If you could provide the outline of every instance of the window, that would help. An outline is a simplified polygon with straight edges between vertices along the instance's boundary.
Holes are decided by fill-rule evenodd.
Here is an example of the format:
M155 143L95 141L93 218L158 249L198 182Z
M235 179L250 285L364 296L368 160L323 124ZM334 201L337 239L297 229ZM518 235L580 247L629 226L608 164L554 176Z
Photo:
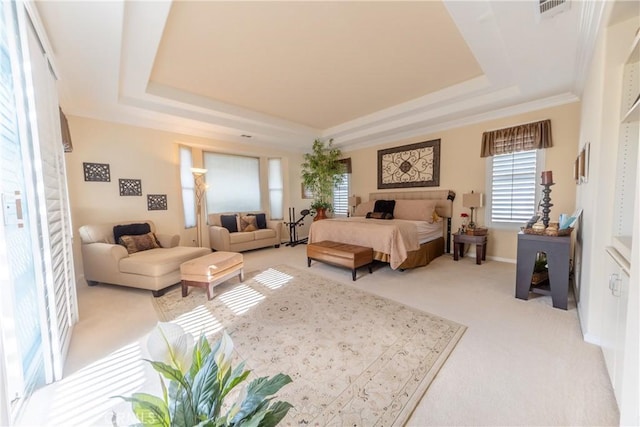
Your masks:
M492 223L526 223L536 211L536 182L538 158L538 150L528 150L505 154L495 155L491 158L491 186L490 190L491 198L490 214Z
M180 146L180 170L182 193L183 208L185 221L185 228L191 228L196 226L195 197L195 189L194 178L191 169L193 166L192 151L190 147Z
M344 173L341 174L341 181L336 184L334 188L332 201L333 209L334 216L348 216L350 207L348 202L350 191L350 178L352 170L351 158L346 158L338 160L343 166Z
M349 208L348 204L348 200L350 192L350 174L345 172L342 176L342 181L334 187L333 198L332 205L333 203L333 212L335 216L348 216Z
M238 212L248 212L261 210L259 158L234 155L204 152L204 168L208 171L206 177L207 184L206 199L207 213Z
M270 214L271 219L283 219L283 185L282 166L282 162L280 158L269 158L268 163L269 176L268 183L269 192Z

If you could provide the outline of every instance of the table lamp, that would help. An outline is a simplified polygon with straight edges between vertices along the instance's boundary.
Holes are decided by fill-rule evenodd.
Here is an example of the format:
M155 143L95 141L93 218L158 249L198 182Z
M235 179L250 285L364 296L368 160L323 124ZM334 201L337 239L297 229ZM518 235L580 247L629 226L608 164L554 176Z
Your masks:
M361 200L360 197L353 195L351 196L350 196L348 200L349 204L352 208L352 216L355 212L355 207L360 204Z
M475 228L474 217L474 209L481 207L483 207L483 193L474 193L473 191L470 193L463 194L463 206L466 208L470 208L471 212L471 219L469 224L469 228Z

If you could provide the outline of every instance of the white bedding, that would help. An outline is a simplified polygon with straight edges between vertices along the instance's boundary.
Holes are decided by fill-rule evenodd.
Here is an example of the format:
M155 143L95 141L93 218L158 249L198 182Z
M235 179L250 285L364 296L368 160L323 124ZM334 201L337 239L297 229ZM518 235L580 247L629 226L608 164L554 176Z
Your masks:
M409 221L415 224L417 231L417 233L419 244L423 244L434 240L438 238L443 236L443 224L442 220L432 223L425 221Z

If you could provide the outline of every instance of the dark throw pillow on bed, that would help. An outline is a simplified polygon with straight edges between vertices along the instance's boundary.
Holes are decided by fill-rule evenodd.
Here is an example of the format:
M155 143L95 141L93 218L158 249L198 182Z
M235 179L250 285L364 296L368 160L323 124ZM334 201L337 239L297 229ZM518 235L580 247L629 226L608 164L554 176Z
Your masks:
M369 212L366 214L366 218L377 219L392 219L394 218L392 214L385 212Z
M237 217L238 216L234 214L232 215L220 215L220 220L222 227L226 228L230 233L234 232L238 232Z
M374 205L374 209L373 212L376 213L380 212L384 213L388 213L391 215L393 215L394 210L396 202L395 200L376 200Z
M113 227L114 239L115 243L120 243L119 241L121 236L126 235L134 236L137 235L143 235L151 232L150 224L146 223L133 223L135 224L117 225Z

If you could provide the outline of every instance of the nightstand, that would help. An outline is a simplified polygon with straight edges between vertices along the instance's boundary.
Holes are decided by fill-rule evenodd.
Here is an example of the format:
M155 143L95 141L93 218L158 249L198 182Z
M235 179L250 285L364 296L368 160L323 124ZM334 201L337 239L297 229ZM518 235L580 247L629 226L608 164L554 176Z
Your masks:
M479 236L455 233L453 234L454 238L454 260L458 261L459 257L464 257L464 244L476 244L476 264L481 265L481 261L486 259L487 235Z

